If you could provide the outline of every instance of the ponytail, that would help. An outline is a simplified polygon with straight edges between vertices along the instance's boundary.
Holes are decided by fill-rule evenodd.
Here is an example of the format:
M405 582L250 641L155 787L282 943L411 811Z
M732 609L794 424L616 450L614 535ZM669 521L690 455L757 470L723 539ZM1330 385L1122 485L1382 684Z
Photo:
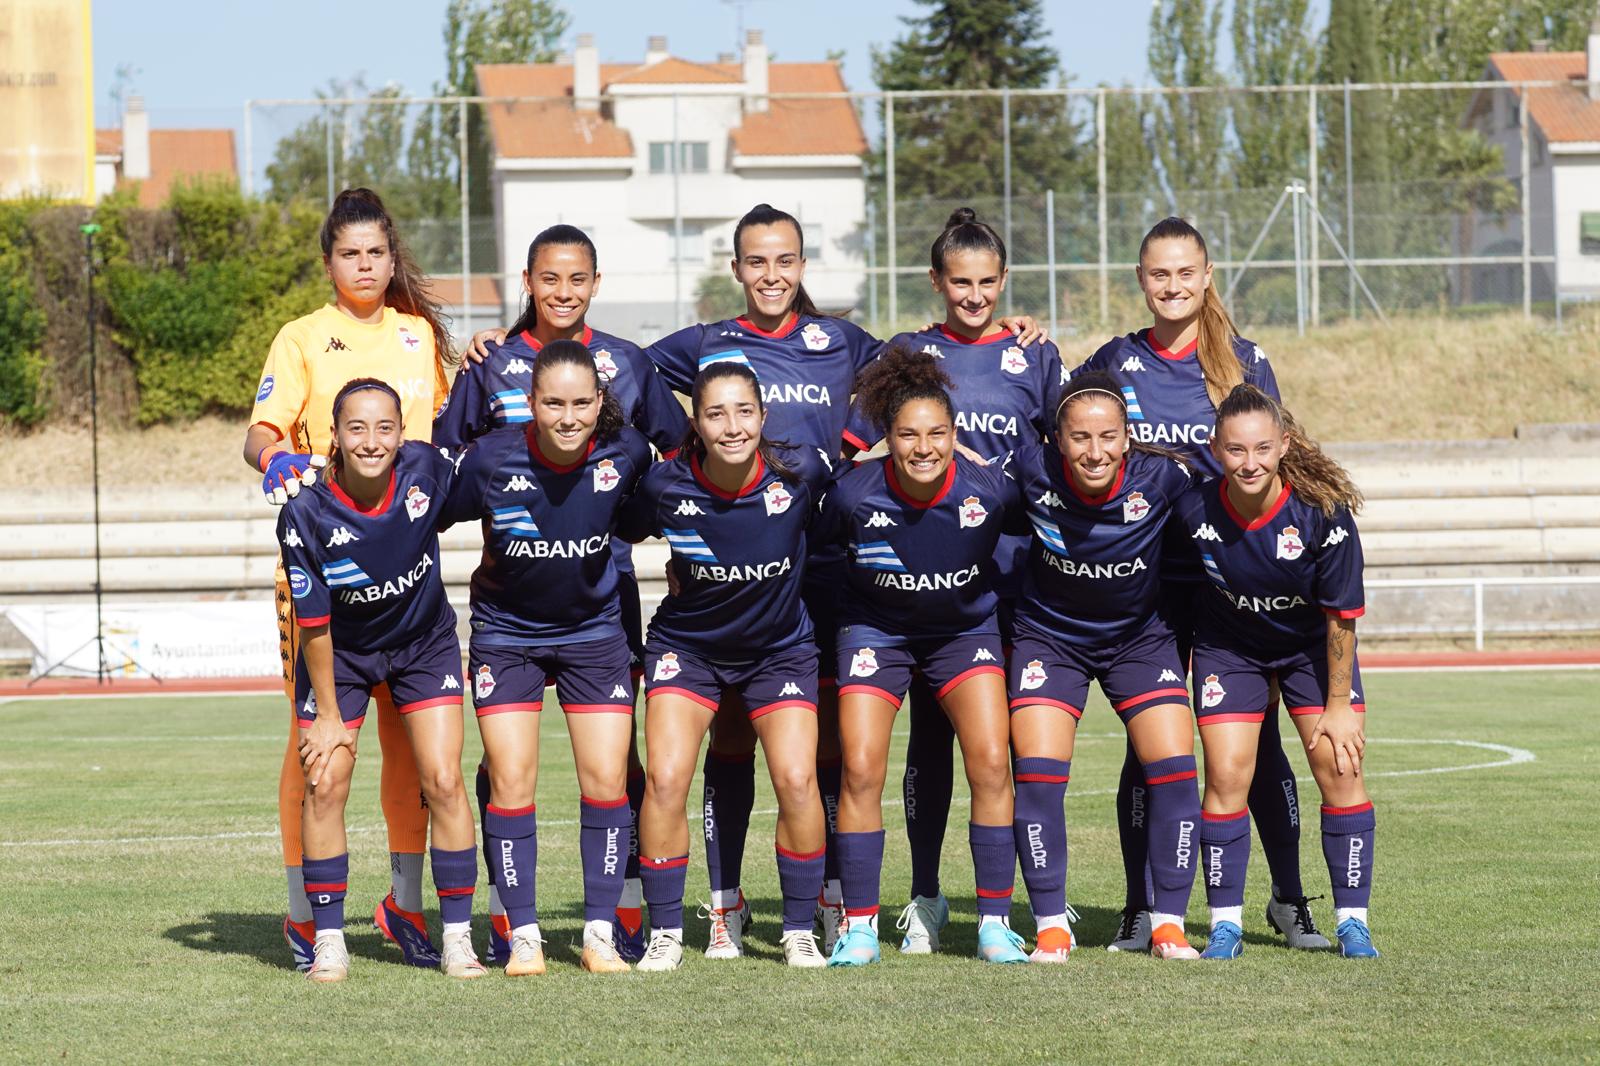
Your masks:
M1250 384L1240 384L1230 391L1218 408L1216 425L1219 431L1225 420L1249 413L1266 413L1288 437L1288 447L1279 465L1280 477L1291 486L1295 494L1331 518L1341 507L1355 515L1364 502L1360 492L1344 469L1321 449L1317 442L1305 433L1289 411L1261 390Z
M931 250L931 267L936 274L944 275L947 256L952 252L971 251L987 251L997 256L1002 274L1006 269L1007 251L1004 241L988 223L978 221L976 213L971 207L960 207L950 215L943 230L933 243Z
M385 292L384 303L398 312L424 319L433 335L436 354L436 377L441 385L449 379L445 369L459 364L453 353L448 328L448 320L432 297L428 280L400 240L394 222L376 192L366 188L347 188L338 194L321 228L320 244L324 259L331 257L334 240L349 224L376 223L382 227L393 263L393 272Z
M741 254L741 238L746 227L757 225L766 226L786 223L795 229L803 260L805 244L803 229L797 217L761 202L744 214L736 225L733 238L734 253L736 260ZM788 309L803 317L841 317L834 314L820 310L815 306L802 283L795 286L790 305Z
M1213 283L1208 283L1204 291L1200 313L1197 358L1211 403L1217 408L1244 380L1243 369L1234 347L1238 331ZM1139 258L1142 263L1147 248L1156 240L1167 239L1190 240L1197 246L1208 266L1210 262L1206 243L1200 231L1185 219L1171 216L1160 221L1146 233L1140 245Z
M619 403L601 381L591 353L582 343L574 340L556 340L543 347L535 358L531 372L532 391L536 392L543 373L559 365L568 365L576 367L592 376L599 399L599 410L592 437L596 441L610 440L627 423Z
M755 397L758 411L765 413L758 380L753 370L745 364L731 361L710 363L699 371L693 381L690 391L692 416L697 418L701 410L705 390L712 382L726 378L737 378L746 383ZM799 483L800 475L788 462L778 455L777 448L793 447L787 443L773 441L761 434L758 444L758 453L765 465L782 479L791 483ZM706 455L705 445L692 422L679 451L704 463Z

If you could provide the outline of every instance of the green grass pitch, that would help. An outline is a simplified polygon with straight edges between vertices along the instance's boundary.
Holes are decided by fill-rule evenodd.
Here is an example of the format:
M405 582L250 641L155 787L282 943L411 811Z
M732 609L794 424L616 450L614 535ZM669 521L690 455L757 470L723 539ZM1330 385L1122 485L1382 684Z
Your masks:
M788 972L780 965L770 789L763 781L746 860L746 885L757 914L749 959L725 964L703 959L704 925L691 923L689 961L677 974L589 976L575 964L581 919L575 784L560 714L543 715L540 900L552 967L546 977L513 981L496 972L471 984L404 967L364 920L388 882L377 796L378 743L367 729L352 808L351 979L343 986L313 987L290 970L279 930L283 906L274 789L288 723L281 697L214 697L12 702L0 706L0 929L0 1061L33 1062L678 1062L1374 1062L1545 1061L1594 1058L1600 1029L1596 940L1600 734L1594 719L1593 672L1373 673L1368 768L1380 824L1372 927L1384 958L1364 963L1287 951L1262 920L1268 877L1258 849L1251 863L1245 956L1231 964L1170 964L1104 952L1122 897L1111 797L1123 750L1117 722L1101 702L1085 717L1067 805L1072 848L1068 895L1080 913L1080 949L1064 967L986 967L970 957L976 932L960 783L943 865L955 916L940 957L911 959L887 949L883 964L860 971ZM886 927L905 898L908 870L898 807L887 808ZM1303 871L1311 895L1326 891L1314 783L1303 779ZM707 892L698 842L689 879L689 908ZM1032 933L1020 879L1013 924ZM485 893L479 891L476 940L482 950L487 926ZM1191 934L1205 926L1199 890L1189 913ZM1314 904L1325 931L1331 931L1331 903ZM477 757L475 729L468 725L468 764Z

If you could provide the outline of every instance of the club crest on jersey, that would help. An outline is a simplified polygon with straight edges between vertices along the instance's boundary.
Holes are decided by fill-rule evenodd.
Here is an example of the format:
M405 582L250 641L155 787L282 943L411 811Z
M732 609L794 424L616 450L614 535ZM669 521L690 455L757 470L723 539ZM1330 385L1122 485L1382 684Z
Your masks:
M421 340L416 336L404 325L398 325L397 330L398 338L403 346L409 351L414 351L420 346Z
M271 395L275 383L273 375L268 375L261 380L256 397L256 403L264 402Z
M766 512L768 516L782 514L788 510L793 501L793 497L781 481L775 480L768 485L764 491L763 495Z
M988 516L988 512L982 505L978 497L970 496L963 499L959 512L959 528L973 528L981 525Z
M680 673L682 668L678 661L677 652L665 652L658 658L652 675L654 681L665 681L673 679Z
M1210 708L1218 706L1226 696L1226 692L1221 683L1217 674L1208 674L1203 681L1201 691L1201 703L1203 708Z
M1014 345L1005 349L1001 357L1000 363L1001 369L1008 373L1015 375L1025 372L1028 368L1028 363L1022 348Z
M614 358L608 350L602 349L593 353L593 358L597 374L603 384L608 384L617 376L618 368Z
M596 466L593 473L593 486L595 492L608 492L614 490L621 480L621 475L616 471L614 461L610 459L603 459Z
M801 336L807 348L813 351L821 351L827 348L830 343L830 338L821 325L815 322L810 322L801 330Z
M1297 528L1293 526L1287 526L1277 535L1277 545L1276 554L1277 558L1292 561L1298 559L1304 550L1305 546Z
M426 514L430 505L430 499L418 486L414 485L408 488L404 500L406 511L410 520L414 521Z
M869 677L877 672L879 665L876 660L875 650L871 648L863 648L853 654L849 672L851 677Z
M1019 689L1026 691L1038 690L1049 678L1041 660L1035 659L1029 661L1025 666L1019 678Z
M1123 513L1125 523L1135 522L1145 517L1151 511L1151 506L1145 499L1141 491L1135 491L1130 493L1128 497L1123 504Z
M489 697L497 686L489 664L481 664L474 677L474 694L476 699L480 701Z

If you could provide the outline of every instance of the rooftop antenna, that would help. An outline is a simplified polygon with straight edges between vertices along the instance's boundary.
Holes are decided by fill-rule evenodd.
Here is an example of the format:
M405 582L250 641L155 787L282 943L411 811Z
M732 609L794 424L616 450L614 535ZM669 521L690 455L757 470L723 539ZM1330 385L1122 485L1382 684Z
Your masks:
M736 13L736 30L735 51L742 49L745 43L745 10L751 3L764 2L766 0L719 0L723 4L734 8Z

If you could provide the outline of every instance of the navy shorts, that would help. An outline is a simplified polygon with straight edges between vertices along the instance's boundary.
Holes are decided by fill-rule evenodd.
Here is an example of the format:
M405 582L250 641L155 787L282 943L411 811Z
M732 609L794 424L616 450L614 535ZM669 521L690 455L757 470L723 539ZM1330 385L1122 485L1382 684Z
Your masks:
M334 683L341 717L348 729L357 730L365 719L367 705L375 688L387 684L397 711L402 715L435 706L460 706L463 702L460 649L452 611L449 626L440 626L406 645L386 651L363 653L334 647ZM316 701L304 663L303 646L295 664L295 703L298 725L308 729L316 718Z
M847 626L839 630L837 658L840 697L857 692L877 696L898 707L909 687L914 672L919 672L937 697L942 698L972 676L989 673L1004 677L1005 658L1001 635L995 628L972 630L953 635L884 644L871 639L879 634L867 627Z
M645 648L645 683L647 698L663 694L681 695L715 713L727 689L739 696L751 721L780 709L799 707L816 712L818 688L818 651L810 639L774 652L759 660L743 662L720 661L647 640Z
M1173 633L1157 618L1149 626L1118 644L1102 648L1084 648L1043 636L1030 628L1019 631L1010 661L1008 684L1011 710L1032 706L1058 707L1080 720L1091 681L1096 681L1124 724L1149 707L1167 704L1189 705L1185 671Z
M472 642L469 649L469 669L477 717L506 712L539 712L542 707L546 685L554 684L560 704L566 713L633 713L635 696L631 656L626 639L620 635L613 638L559 645L497 645Z
M1292 716L1317 715L1324 711L1327 695L1327 663L1325 646L1319 643L1296 652L1262 657L1215 645L1197 644L1194 650L1193 669L1194 704L1200 724L1240 721L1262 723L1270 700L1269 684L1275 676L1285 705ZM1359 662L1352 663L1351 706L1356 713L1366 712Z

